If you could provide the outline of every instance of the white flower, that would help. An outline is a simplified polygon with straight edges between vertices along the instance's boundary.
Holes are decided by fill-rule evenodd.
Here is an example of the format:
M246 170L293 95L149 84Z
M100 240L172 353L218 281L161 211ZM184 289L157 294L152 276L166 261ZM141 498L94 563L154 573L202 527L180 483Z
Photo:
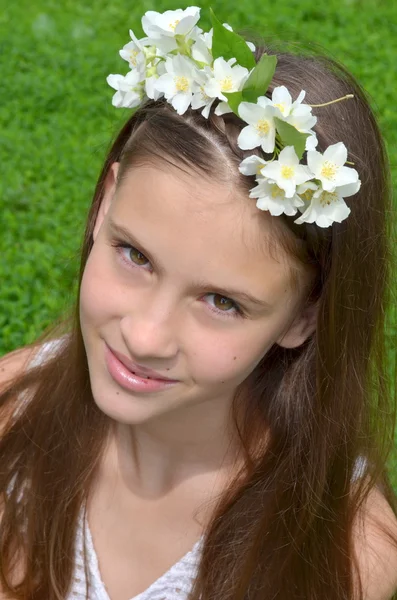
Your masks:
M208 96L222 100L227 102L227 98L224 96L224 92L229 93L235 92L241 90L249 74L249 70L239 65L235 65L236 59L232 58L227 61L223 58L218 58L214 61L212 70L207 66L205 70L208 76L207 82L205 85L205 91Z
M145 89L146 95L151 99L157 100L164 95L164 93L156 89L156 84L160 75L162 75L166 72L165 65L164 61L159 61L154 65L146 70Z
M208 95L205 90L205 86L209 80L209 79L212 74L212 69L208 67L204 68L196 71L196 78L197 88L193 95L191 105L193 109L197 109L202 108L201 114L206 118L208 118L211 107L216 98Z
M275 108L264 101L264 97L258 97L257 104L246 102L240 102L238 109L239 116L249 125L242 129L238 138L238 145L242 150L251 149L261 146L264 152L271 153L274 151L276 130L275 129L274 117L278 111Z
M242 174L247 176L256 175L256 176L260 175L262 169L268 162L256 155L252 155L244 159L239 165L239 170Z
M117 90L112 99L113 106L120 108L120 107L131 108L138 106L141 102L144 94L144 77L141 71L135 69L130 71L127 75L111 74L107 77L107 82L113 89Z
M294 126L298 131L306 133L314 133L311 129L315 125L317 121L317 117L312 115L312 108L308 105L304 104L300 104L296 106L292 106L290 113L285 119L286 122Z
M301 184L313 178L313 174L310 171L307 166L299 164L299 160L292 146L286 146L280 153L278 159L270 162L262 169L262 174L266 177L273 180L281 189L285 190L286 197L291 198L295 195L297 185Z
M317 137L315 133L310 133L306 140L305 150L308 151L315 150L318 144L318 142Z
M264 96L264 102L278 109L282 117L288 117L291 111L292 103L292 98L289 92L285 86L279 86L273 89L271 100ZM277 113L276 116L281 117Z
M228 103L226 102L221 102L216 106L215 110L215 114L218 115L222 115L227 113L231 113L233 112Z
M360 188L360 181L336 188L332 193L321 188L313 189L307 189L303 192L298 188L298 192L305 201L305 210L300 209L303 213L299 218L294 221L299 224L306 222L311 223L315 222L319 226L325 228L331 226L335 221L340 223L348 217L351 211L344 201L344 198L354 195Z
M146 59L144 47L134 34L132 30L130 30L130 36L132 41L127 43L119 52L120 56L129 63L130 68L136 68L141 69L145 67L146 63Z
M249 74L248 70L238 65L234 65L235 59L233 58L226 61L222 58L218 58L214 61L213 68L207 66L202 70L197 73L197 82L199 85L199 90L194 94L192 102L192 108L197 109L204 106L202 113L207 119L211 107L216 97L226 102L227 99L222 92L230 93L240 90Z
M300 132L310 134L306 141L306 150L314 150L317 145L317 138L314 132L311 128L316 124L317 118L312 115L312 110L311 106L302 103L306 93L302 90L294 102L288 90L285 86L278 86L273 91L271 100L266 98L264 101L278 109L280 114L276 115L284 121L295 127Z
M200 8L192 6L185 9L169 10L162 13L154 11L147 11L142 18L142 27L147 36L149 41L158 47L164 52L167 53L177 49L178 44L175 36L180 35L188 39L200 17Z
M198 71L194 64L188 58L179 54L175 56L167 57L165 64L166 73L160 76L154 84L154 89L160 92L163 92L166 98L172 105L179 115L184 114L192 100L193 93L198 90L199 84L197 83L198 75Z
M355 169L344 166L347 159L347 150L345 146L341 141L328 147L323 155L319 152L315 150L307 152L307 160L309 168L313 173L316 179L320 180L324 191L333 192L338 187L353 183L357 183L359 179L358 173Z
M201 63L204 63L208 65L212 65L213 59L211 52L212 45L213 29L211 29L210 32L206 32L199 34L195 37L195 41L191 49L193 59Z
M206 118L208 118L211 107L216 98L208 96L205 90L205 86L208 80L208 76L203 70L197 72L196 81L197 85L197 89L193 94L191 104L192 108L196 110L203 107L201 114Z
M200 17L200 8L194 6L184 9L168 10L163 13L148 10L142 18L142 27L147 36L155 39L163 36L172 37L176 35L186 35L191 31L198 21Z
M251 190L249 194L251 198L258 198L256 205L260 210L267 210L274 216L278 216L284 213L291 216L297 214L297 208L304 204L297 194L293 194L292 197L287 197L284 189L280 188L277 183L264 177L265 178L261 178L257 186Z

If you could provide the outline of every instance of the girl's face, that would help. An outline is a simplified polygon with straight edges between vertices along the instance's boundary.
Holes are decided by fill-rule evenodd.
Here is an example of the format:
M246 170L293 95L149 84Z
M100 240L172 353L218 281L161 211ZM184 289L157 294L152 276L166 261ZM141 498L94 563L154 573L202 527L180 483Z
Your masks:
M314 329L314 315L299 310L303 292L293 291L287 259L277 260L267 253L263 241L269 231L269 215L258 210L253 199L233 195L231 185L208 180L194 173L188 174L165 163L154 166L150 164L132 167L116 191L115 178L119 165L115 163L108 178L104 197L94 230L94 244L84 272L80 296L81 326L87 354L93 396L100 409L118 422L136 424L173 414L204 403L230 403L238 385L243 382L274 343L289 347L299 346Z

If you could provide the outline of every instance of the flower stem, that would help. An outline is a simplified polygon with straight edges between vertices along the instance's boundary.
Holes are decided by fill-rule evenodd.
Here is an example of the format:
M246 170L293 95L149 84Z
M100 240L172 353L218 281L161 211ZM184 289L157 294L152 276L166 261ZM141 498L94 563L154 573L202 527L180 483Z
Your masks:
M313 108L323 107L331 105L341 101L354 98L354 94L347 94L347 95L328 102L320 104L312 104L308 106L311 106Z

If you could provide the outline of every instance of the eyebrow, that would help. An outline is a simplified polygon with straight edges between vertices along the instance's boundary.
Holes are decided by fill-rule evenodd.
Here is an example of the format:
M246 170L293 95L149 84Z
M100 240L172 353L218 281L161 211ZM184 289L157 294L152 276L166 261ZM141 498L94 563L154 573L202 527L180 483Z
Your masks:
M230 297L240 302L250 304L259 309L264 310L269 310L273 309L273 305L244 291L232 288L222 288L209 282L202 280L194 281L193 287L208 289L217 294L223 296ZM159 265L151 253L145 249L143 245L139 242L127 228L117 223L110 217L107 224L113 234L119 236L143 253L150 261L153 265Z

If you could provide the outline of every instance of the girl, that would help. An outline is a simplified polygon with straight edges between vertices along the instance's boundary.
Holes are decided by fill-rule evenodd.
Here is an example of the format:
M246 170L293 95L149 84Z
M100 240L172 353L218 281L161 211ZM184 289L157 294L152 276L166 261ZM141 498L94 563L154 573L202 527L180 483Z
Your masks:
M341 599L387 600L397 588L397 529L395 498L384 467L391 445L394 424L385 350L385 323L391 263L390 190L384 146L365 96L351 76L330 60L253 47L213 18L213 32L205 34L197 26L199 10L192 6L184 11L148 12L142 21L147 38L131 41L121 52L132 68L127 76L110 75L115 105L138 107L120 132L107 157L94 194L82 250L79 294L72 324L53 330L51 337L3 358L1 374L1 458L0 597L28 599L152 600Z

